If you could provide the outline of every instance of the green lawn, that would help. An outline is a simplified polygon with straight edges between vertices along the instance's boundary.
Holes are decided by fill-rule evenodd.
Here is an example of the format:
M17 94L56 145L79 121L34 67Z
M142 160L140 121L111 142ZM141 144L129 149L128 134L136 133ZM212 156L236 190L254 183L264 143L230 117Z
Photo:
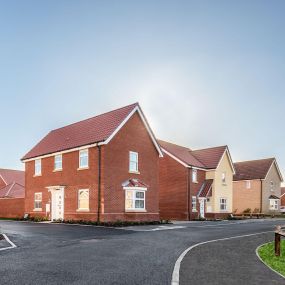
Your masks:
M285 276L285 240L282 240L281 243L281 255L280 257L276 257L275 255L274 248L274 242L269 243L264 245L259 248L258 253L262 260L270 267L278 272L284 276Z

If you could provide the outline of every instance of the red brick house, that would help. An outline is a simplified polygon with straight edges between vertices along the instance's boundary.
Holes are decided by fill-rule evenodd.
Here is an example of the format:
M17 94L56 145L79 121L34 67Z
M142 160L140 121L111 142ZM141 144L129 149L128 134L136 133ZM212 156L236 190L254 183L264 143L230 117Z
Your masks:
M164 156L160 161L159 184L159 192L160 214L162 219L191 220L199 217L204 218L216 218L228 216L232 211L232 182L234 171L232 160L227 146L223 146L198 150L194 150L164 141L159 141L161 147L163 151Z
M25 187L24 189L25 181L25 175L24 171L13 170L9 169L0 169L0 218L19 218L24 216L24 205Z
M69 125L52 131L46 136L21 159L25 164L26 192L25 211L32 216L45 216L52 220L62 219L111 221L122 220L150 221L159 220L158 179L159 157L163 155L160 147L138 103L136 103L92 118Z

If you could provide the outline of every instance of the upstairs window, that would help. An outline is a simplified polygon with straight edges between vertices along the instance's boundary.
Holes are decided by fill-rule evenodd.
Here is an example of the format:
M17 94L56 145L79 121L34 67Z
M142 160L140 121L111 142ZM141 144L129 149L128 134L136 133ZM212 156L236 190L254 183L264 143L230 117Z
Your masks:
M250 189L251 187L251 181L249 180L247 181L246 182L246 189Z
M195 212L197 211L197 197L196 196L192 196L192 211Z
M84 190L79 190L78 193L78 210L84 210L88 211L89 209L89 190L87 189L82 189Z
M138 153L136 152L130 151L129 154L129 171L132 172L138 172Z
M36 210L41 211L42 209L42 193L35 193L34 196L34 210Z
M223 172L222 175L222 184L226 184L226 172Z
M198 182L197 179L197 169L192 169L192 182L197 183Z
M88 168L88 149L83 149L85 150L80 150L79 153L79 168Z
M57 154L54 158L54 170L62 170L62 156L60 153L58 156Z
M220 198L220 210L223 211L227 211L227 199L225 198Z
M145 210L145 191L133 190L126 190L125 197L125 208L127 211L130 210Z
M275 185L274 181L271 181L270 184L270 189L273 193L275 186Z
M35 176L37 176L41 175L41 159L36 159L35 162Z

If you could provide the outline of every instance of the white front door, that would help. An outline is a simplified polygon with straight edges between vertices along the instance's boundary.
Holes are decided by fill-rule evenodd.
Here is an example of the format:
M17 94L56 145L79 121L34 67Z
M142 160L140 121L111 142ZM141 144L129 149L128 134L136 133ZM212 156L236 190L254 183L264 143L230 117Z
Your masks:
M55 189L51 192L52 194L52 203L51 216L51 220L59 220L59 219L63 220L64 218L64 189Z
M205 210L204 212L205 206L205 201L206 200L202 199L199 201L200 205L200 217L203 218L205 217Z

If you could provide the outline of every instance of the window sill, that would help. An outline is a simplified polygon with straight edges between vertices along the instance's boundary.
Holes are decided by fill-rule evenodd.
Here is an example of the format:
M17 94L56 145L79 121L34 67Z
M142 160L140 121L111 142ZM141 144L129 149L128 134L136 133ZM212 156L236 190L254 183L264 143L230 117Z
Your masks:
M42 208L37 208L32 210L35 212L42 212Z
M130 213L141 212L148 212L144 209L135 209L133 210L125 210L126 213Z
M34 174L33 177L38 177L42 176L42 174Z
M89 167L80 167L76 170L85 170L89 169Z
M140 172L138 171L129 171L130 174L140 174Z
M192 181L192 183L198 184L198 181Z
M88 209L77 209L76 212L90 212L90 210Z
M197 210L193 210L192 208L192 212L197 212Z
M60 168L62 169L54 169L53 172L60 172L64 169Z

